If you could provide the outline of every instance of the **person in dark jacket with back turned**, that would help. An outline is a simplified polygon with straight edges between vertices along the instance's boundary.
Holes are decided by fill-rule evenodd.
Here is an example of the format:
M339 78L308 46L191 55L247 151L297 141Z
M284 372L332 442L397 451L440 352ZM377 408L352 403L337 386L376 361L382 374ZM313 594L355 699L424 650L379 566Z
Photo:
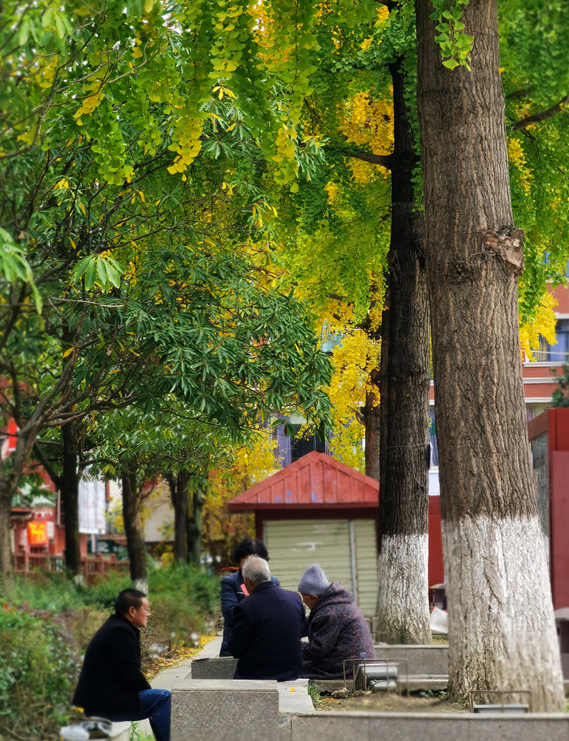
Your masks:
M140 629L146 625L150 609L145 593L135 589L126 589L119 594L115 603L115 612L95 634L88 646L73 701L74 705L83 708L86 715L103 717L113 722L142 720L148 718L157 741L170 741L170 691L152 689L141 672Z
M229 649L232 655L239 659L234 679L270 679L280 681L294 680L299 677L302 667L301 637L305 613L299 594L282 589L271 581L269 567L264 559L252 556L243 565L243 575L249 596L234 608L233 627L229 640Z
M234 608L248 595L243 592L244 579L243 581L242 567L246 559L254 554L268 561L268 552L264 543L260 540L253 540L245 537L238 545L233 554L233 562L239 565L239 570L221 580L221 609L224 620L224 628L220 656L231 656L228 646L233 623ZM280 581L272 575L271 581L280 587Z
M365 619L360 609L354 602L350 593L335 581L330 584L319 564L314 564L306 570L300 581L298 589L302 596L303 601L310 609L307 625L308 643L302 643L303 659L302 677L313 679L343 679L343 660L355 658L375 659L374 644ZM347 676L352 677L352 664L346 664Z

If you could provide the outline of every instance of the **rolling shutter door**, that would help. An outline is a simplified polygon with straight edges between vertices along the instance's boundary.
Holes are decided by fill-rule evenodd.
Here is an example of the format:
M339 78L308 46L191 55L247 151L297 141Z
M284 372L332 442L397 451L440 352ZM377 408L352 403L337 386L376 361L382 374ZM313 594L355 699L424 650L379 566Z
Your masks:
M348 520L296 520L292 521L265 521L265 541L269 552L271 573L277 577L285 589L296 591L301 576L310 565L317 563L322 567L329 581L336 580L353 594L350 536L350 524ZM378 588L377 553L375 522L371 520L354 520L353 524L355 551L355 567L358 603L367 618L376 615Z
M266 521L265 526L265 542L269 552L271 573L277 577L285 589L297 591L300 578L304 572L310 565L317 563L321 566L330 582L336 580L352 592L349 525L348 520L295 520L293 521Z
M354 525L356 560L356 570L358 586L358 604L366 617L372 617L377 614L378 580L377 545L375 520L355 520Z

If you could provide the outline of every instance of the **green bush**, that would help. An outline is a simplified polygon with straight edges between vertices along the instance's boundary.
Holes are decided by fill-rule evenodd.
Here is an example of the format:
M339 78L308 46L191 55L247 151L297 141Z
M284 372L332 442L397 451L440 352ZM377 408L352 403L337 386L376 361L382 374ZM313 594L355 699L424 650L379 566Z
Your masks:
M118 593L132 584L129 577L112 571L96 584L88 587L77 583L64 572L36 572L29 578L14 577L12 581L5 587L5 598L14 604L29 604L33 609L54 612L79 609L86 606L103 607L111 608Z
M78 674L77 656L73 649L72 640L63 621L56 616L4 605L0 612L0 734L7 732L12 737L29 737L43 739L56 738L57 728L66 722L70 696Z
M0 611L0 741L4 735L42 741L57 737L57 728L65 723L80 665L80 659L93 635L112 611L116 595L131 584L129 578L113 572L92 586L79 585L66 575L59 573L38 573L27 579L16 577L3 585L3 607ZM152 611L148 629L142 633L144 655L148 657L148 646L154 642L178 645L191 642L190 634L206 630L217 607L219 592L219 577L187 565L174 565L167 568L149 570L149 595Z
M146 645L155 642L167 645L171 643L178 645L191 643L191 634L202 632L211 626L206 625L206 620L211 618L217 607L219 596L219 577L187 565L173 565L165 569L157 569L149 572L149 597L152 610L147 631L143 641Z

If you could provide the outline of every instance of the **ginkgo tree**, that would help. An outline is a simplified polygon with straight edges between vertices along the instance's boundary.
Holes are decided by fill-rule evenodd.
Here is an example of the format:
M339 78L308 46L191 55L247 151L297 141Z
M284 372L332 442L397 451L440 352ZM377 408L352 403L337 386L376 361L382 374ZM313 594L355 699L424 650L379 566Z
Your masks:
M417 0L418 94L425 204L427 269L430 296L445 565L449 611L449 692L463 696L472 689L513 690L522 686L532 692L534 709L561 710L565 704L548 569L530 468L520 356L518 283L526 258L538 272L541 225L531 223L535 200L547 203L544 226L559 206L553 194L566 188L554 174L557 187L547 188L548 176L533 193L528 180L530 175L519 156L508 178L508 145L504 115L504 95L499 40L515 39L520 46L531 37L531 53L520 55L521 68L511 65L509 116L510 160L523 142L512 132L528 131L527 151L551 170L550 140L568 124L557 96L566 95L567 69L557 58L561 48L549 52L552 29L562 39L568 36L567 18L560 3L503 3L500 25L497 1L452 3L460 12L456 33L468 35L471 50L458 66L449 63L452 52L437 43L449 39L448 34L436 36L438 18L427 0ZM522 91L529 80L538 82L535 104L530 103L517 121L510 118L515 102L531 94ZM565 217L561 217L551 233L552 253L566 250ZM552 125L551 131L528 132L532 125ZM524 217L528 224L528 252L524 254ZM531 280L523 297L531 302ZM450 26L458 20L450 13Z

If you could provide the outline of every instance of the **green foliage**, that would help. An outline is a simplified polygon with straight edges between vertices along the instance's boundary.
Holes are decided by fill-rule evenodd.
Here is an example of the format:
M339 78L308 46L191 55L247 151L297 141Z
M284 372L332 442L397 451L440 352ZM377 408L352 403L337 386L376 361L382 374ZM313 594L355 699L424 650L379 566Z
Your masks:
M569 407L569 364L563 364L562 369L562 374L556 376L555 380L558 384L558 388L555 389L552 394L552 401L551 406L555 408L564 407Z
M25 285L29 286L32 290L38 313L41 313L42 307L42 300L35 284L31 267L25 256L25 252L17 246L12 237L5 229L0 228L0 273L8 283L15 284L13 283L21 282Z
M201 569L185 564L173 564L167 568L154 570L149 573L149 589L152 614L149 623L149 627L158 642L167 642L173 632L177 642L191 643L190 633L195 632L203 632L206 618L210 618L217 608L219 600L219 577Z
M545 3L534 0L509 0L499 5L500 52L503 67L502 76L506 100L506 117L509 141L510 180L515 223L525 230L525 269L520 282L520 311L523 322L534 316L548 282L554 285L566 282L566 268L569 255L569 181L564 163L569 156L569 118L565 112L560 112L526 128L516 128L516 124L531 115L549 110L568 94L569 88L569 74L563 49L569 44L569 21L563 0Z
M443 65L451 70L461 65L470 71L468 59L473 47L474 37L463 33L465 25L462 21L463 7L468 4L468 0L431 0L435 10L430 16L436 23L436 29L440 34L434 38L440 47L443 60Z
M122 590L132 585L130 579L127 575L111 571L101 580L90 586L80 585L63 573L53 572L38 573L34 579L26 579L15 576L3 589L3 599L11 604L20 605L26 604L33 610L57 613L67 610L77 610L87 607L112 610L116 596ZM187 602L194 615L203 617L214 611L219 588L219 578L206 570L187 565L173 565L166 568L150 568L148 575L150 600L154 600L166 595L178 596L181 602Z
M7 733L11 736L42 739L51 737L57 727L65 722L71 694L77 675L77 665L70 638L63 623L48 613L37 613L29 609L5 606L0 611L0 664L2 668L0 675L0 733Z

